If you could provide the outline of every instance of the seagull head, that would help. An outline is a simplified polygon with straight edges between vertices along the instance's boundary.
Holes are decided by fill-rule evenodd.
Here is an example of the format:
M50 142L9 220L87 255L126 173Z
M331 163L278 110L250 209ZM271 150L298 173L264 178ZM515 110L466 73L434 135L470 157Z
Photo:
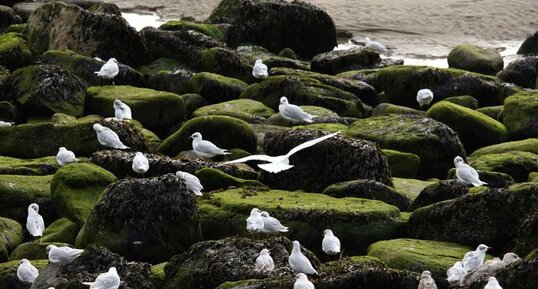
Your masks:
M327 235L333 235L333 234L332 230L328 229L324 230L324 236Z
M250 213L252 215L257 214L261 214L260 210L257 208L253 208Z
M421 279L424 278L431 278L431 272L426 270L427 271L423 271L421 275Z
M118 275L116 267L110 267L108 271L110 273L114 273L112 274Z
M117 99L115 99L114 102L114 107L121 106L121 104L123 104L121 100Z
M185 175L185 172L179 171L178 171L175 173L176 177L177 177L181 179L184 179Z
M454 158L454 164L457 168L458 164L463 163L463 164L465 163L462 157L458 156Z
M101 132L102 131L104 127L101 125L97 123L93 125L93 129L97 132Z
M482 253L487 253L485 252L489 249L493 249L492 248L487 246L488 245L481 244L477 247L476 251L478 251Z
M280 98L280 104L288 104L288 99L284 96Z
M303 273L299 273L296 275L297 279L297 280L301 280L304 281L304 280L308 280L307 275Z
M115 58L111 58L107 61L109 62L113 62L112 63L118 64L118 62Z
M49 251L53 248L57 246L50 244L52 245L48 245L46 248L46 252L49 253Z
M365 43L367 44L371 42L369 37L365 37Z
M135 156L143 156L143 153L141 152L136 152Z
M269 255L268 254L271 252L267 249L265 248L260 251L260 255L265 254Z
M28 209L31 210L35 211L37 214L39 211L39 205L35 203L33 203L29 205Z
M261 211L261 216L264 217L269 217L270 216L268 212L266 211Z
M22 264L28 264L29 262L29 260L24 258L22 259L21 259L19 263Z
M502 261L509 264L516 261L520 260L520 258L517 254L510 252L508 253L507 253L503 256L503 260Z
M61 147L60 146L59 151L62 152L66 151L66 148L65 147Z
M255 63L256 64L262 64L263 62L263 60L261 59L257 59Z
M498 282L496 278L492 276L493 277L489 277L488 280L488 284L498 284Z
M193 139L194 140L202 140L202 135L198 132L196 132L192 134L189 138Z
M293 249L299 249L300 251L300 245L299 241L295 240L292 244L293 244Z

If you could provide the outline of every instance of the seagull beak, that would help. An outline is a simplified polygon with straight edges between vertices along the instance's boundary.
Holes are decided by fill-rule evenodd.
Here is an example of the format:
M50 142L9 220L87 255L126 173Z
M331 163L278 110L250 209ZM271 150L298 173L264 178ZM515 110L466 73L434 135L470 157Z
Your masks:
M193 139L192 136L189 136L188 139Z
M490 250L494 248L493 247L487 247L489 251Z

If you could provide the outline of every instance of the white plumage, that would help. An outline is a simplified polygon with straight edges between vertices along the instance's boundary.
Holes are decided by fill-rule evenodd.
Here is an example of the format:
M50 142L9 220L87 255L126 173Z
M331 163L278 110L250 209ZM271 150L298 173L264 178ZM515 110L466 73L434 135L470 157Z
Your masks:
M263 227L262 232L267 233L271 233L288 232L288 227L282 225L280 221L277 219L269 215L269 213L265 211L262 211L261 214L263 221Z
M264 161L268 163L262 164L258 164L258 167L266 171L273 173L277 173L281 171L288 170L294 166L289 164L289 157L294 154L304 149L312 146L331 137L335 136L338 132L332 133L319 138L314 139L301 144L297 146L292 149L285 155L276 156L258 155L253 155L241 158L223 163L224 164L229 164L245 162L253 160Z
M198 132L196 132L189 137L192 138L192 146L194 151L198 156L207 158L211 158L217 155L224 155L231 154L225 149L221 149L211 142L206 140L202 140L202 135Z
M259 209L257 208L253 208L250 213L249 217L246 220L246 227L249 232L252 233L262 232L264 227L264 222Z
M460 156L456 156L454 160L454 164L456 168L456 176L458 180L466 184L470 184L474 186L479 186L487 184L487 183L480 180L478 172L473 168L464 162L462 158Z
M466 273L468 273L483 265L484 260L487 250L491 248L483 244L480 244L475 251L470 251L465 254L463 259L462 261L465 274Z
M10 122L0 121L0 127L5 127L14 125L14 123Z
M91 286L88 288L91 289L118 289L120 285L120 278L115 267L110 267L108 271L109 272L99 274L97 278L96 278L94 282L82 282L82 284Z
M331 229L326 229L324 232L324 237L322 241L322 251L329 255L334 255L339 254L341 250L341 246L340 241L333 233Z
M268 75L268 68L263 62L261 59L257 59L254 66L253 65L252 74L256 79L263 79L267 77Z
M95 130L98 140L101 145L117 149L129 149L129 147L123 144L119 138L119 136L112 130L97 123L93 125L93 129Z
M36 267L31 264L29 260L25 259L22 259L19 263L19 265L17 269L17 276L20 281L24 283L33 283L39 274L39 273Z
M110 58L101 68L99 71L94 72L96 75L102 78L112 80L117 76L119 72L119 68L117 60L114 58Z
M274 262L272 258L268 249L262 249L259 254L259 255L256 259L254 271L264 273L268 272L271 272L274 268Z
M379 52L384 52L387 50L385 46L380 43L375 41L371 41L368 37L365 37L365 46L368 47L376 49Z
M297 273L314 274L319 274L313 267L311 263L307 257L302 254L300 244L298 241L293 241L293 248L288 260L288 262L293 271Z
M296 105L290 104L285 96L284 96L280 98L280 103L278 108L280 113L284 118L289 120L293 122L301 122L312 123L315 116L309 114L305 112L304 111L303 109Z
M517 254L510 252L504 255L502 260L495 258L486 262L481 266L465 275L461 280L459 286L469 286L473 283L487 280L489 277L493 276L507 266L516 261L521 260Z
M315 289L315 287L312 282L309 281L307 277L308 276L303 273L299 273L298 275L297 273L297 278L294 284L294 285L293 289Z
M57 163L61 166L63 166L67 164L76 162L79 160L77 160L75 155L72 151L68 150L64 147L60 147L58 152L56 156Z
M447 281L452 285L458 285L465 274L464 267L463 269L463 264L461 261L457 261L452 267L447 270Z
M196 176L186 172L180 171L176 171L176 176L181 179L182 179L185 184L186 188L186 190L191 192L198 196L202 196L201 189L202 191L203 187L200 181Z
M43 217L39 214L39 206L35 203L33 203L29 205L28 209L28 213L26 227L30 234L34 237L41 237L45 228Z
M503 289L498 282L498 280L494 277L490 277L488 278L488 282L485 286L484 289Z
M429 89L422 89L417 92L417 94L416 99L419 104L420 107L424 106L428 106L431 102L432 101L434 96L432 91Z
M120 100L119 99L115 99L113 105L115 116L118 120L131 119L132 119L132 115L131 108L126 104Z
M132 170L139 174L143 174L149 170L149 162L148 160L142 152L136 152L135 156L133 159L132 164Z
M431 276L431 272L429 271L423 271L421 275L421 278L419 284L417 288L420 289L437 289L437 286L434 280Z
M84 250L71 248L67 246L58 247L54 245L48 245L47 248L48 258L50 262L56 264L65 265L70 263L84 252Z

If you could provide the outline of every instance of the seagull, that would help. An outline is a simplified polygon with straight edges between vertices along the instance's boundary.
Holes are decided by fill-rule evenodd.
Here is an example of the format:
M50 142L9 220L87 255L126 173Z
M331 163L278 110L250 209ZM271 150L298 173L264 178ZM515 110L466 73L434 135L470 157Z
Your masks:
M289 104L288 99L283 95L280 99L280 103L278 108L280 113L284 118L293 122L301 122L312 123L315 116L309 114L303 111L303 109L296 105Z
M143 174L149 170L149 162L142 152L136 152L135 156L133 159L132 164L132 170L139 174Z
M464 267L463 269L463 264L461 261L457 261L452 267L447 270L447 281L452 285L458 285L465 274Z
M267 233L271 233L288 232L288 227L282 225L279 220L275 218L270 216L268 212L262 210L261 215L263 222L263 227L262 232Z
M424 106L428 106L431 102L432 101L434 96L432 91L429 89L420 89L417 93L416 99L420 106L420 107Z
M469 286L473 283L487 280L488 277L493 276L498 272L508 265L521 259L517 254L510 252L504 255L502 260L495 258L496 260L486 262L475 270L468 273L461 279L460 286Z
M194 151L198 156L207 158L211 158L217 155L225 155L230 154L226 149L222 149L213 144L212 142L202 139L202 135L198 132L193 133L190 137L188 137L192 139L192 146Z
M256 160L268 162L264 164L258 164L258 167L266 171L273 173L278 173L282 171L287 170L294 166L289 164L289 157L294 154L304 149L312 146L318 143L334 136L340 132L336 132L328 135L308 141L297 146L292 149L285 155L276 156L258 155L253 155L241 158L223 163L224 164L229 164L247 162L247 161Z
M14 124L15 123L11 122L0 121L0 127L4 127L13 126Z
M67 164L76 162L79 160L77 160L75 155L72 151L68 150L64 147L60 147L58 152L56 156L57 163L61 166L63 166Z
M30 234L34 237L41 237L45 228L43 217L38 213L39 211L39 206L35 203L33 203L29 205L28 210L28 215L27 220L26 227Z
M322 251L329 255L334 255L339 254L341 250L341 246L340 241L333 233L331 229L326 229L324 232L324 237L322 243Z
M132 119L132 115L130 107L119 99L115 99L113 105L113 106L115 113L115 118L119 120Z
M99 71L94 72L96 75L102 78L107 79L111 79L113 84L115 84L114 83L113 79L117 76L119 72L119 68L117 60L114 58L110 58L101 68Z
M458 156L454 158L454 164L456 168L456 176L458 180L466 184L471 184L476 187L479 186L487 184L487 183L482 181L479 179L479 175L476 170L464 162L462 158Z
M65 265L70 263L85 251L81 249L74 249L67 246L58 247L54 245L48 245L46 249L48 254L48 258L50 262L56 264Z
M315 289L313 283L308 280L307 275L306 275L303 273L299 273L298 272L296 281L295 281L293 289Z
M264 225L264 221L258 208L253 208L250 213L250 215L246 220L247 225L246 226L247 230L251 233L255 233L263 231Z
M129 149L129 147L124 145L119 138L119 136L112 130L97 123L93 125L93 129L94 129L97 135L98 140L101 145L117 149Z
M264 248L260 251L259 256L256 258L255 267L254 271L263 273L270 272L274 269L274 262L270 254L269 250Z
M186 172L181 171L177 171L175 175L179 178L182 179L185 184L186 188L186 190L191 192L198 196L202 196L204 195L200 192L202 191L203 187L200 181L196 176Z
M485 286L484 289L503 289L498 282L498 280L494 277L490 277L488 278L488 282Z
M462 261L464 269L464 272L467 273L476 269L482 265L484 261L485 255L488 249L492 249L484 244L480 244L475 251L470 251L465 254L463 259Z
M39 273L36 267L31 264L29 260L25 259L22 259L19 263L19 265L17 269L17 276L20 281L24 283L33 283L39 274Z
M268 67L263 63L262 59L257 59L254 66L253 65L252 74L256 79L263 79L267 77L268 75Z
M83 285L90 285L89 289L118 289L120 285L120 278L115 267L110 267L108 271L109 272L99 274L95 280L94 282L82 282Z
M293 248L288 260L288 262L293 271L297 273L314 274L319 274L313 267L311 263L307 257L302 254L300 244L296 239L293 243Z
M368 37L365 37L365 47L369 47L373 48L379 52L384 52L388 49L385 46L380 43L375 41L371 41Z
M429 271L423 271L420 278L421 278L418 286L417 289L437 289L437 286L434 280L431 276L431 272Z

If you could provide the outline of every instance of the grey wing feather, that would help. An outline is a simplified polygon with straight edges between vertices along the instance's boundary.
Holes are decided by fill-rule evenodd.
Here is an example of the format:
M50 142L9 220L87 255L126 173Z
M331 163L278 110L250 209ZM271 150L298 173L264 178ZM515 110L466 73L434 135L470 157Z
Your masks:
M290 104L288 104L288 105L284 107L284 114L293 116L292 117L292 118L297 119L301 119L307 116L309 116L309 114L305 112L304 111L303 109L296 105Z
M286 155L288 157L298 152L299 151L312 146L318 143L334 136L338 134L340 132L335 132L337 133L332 133L325 136L308 141L297 146L290 150Z

